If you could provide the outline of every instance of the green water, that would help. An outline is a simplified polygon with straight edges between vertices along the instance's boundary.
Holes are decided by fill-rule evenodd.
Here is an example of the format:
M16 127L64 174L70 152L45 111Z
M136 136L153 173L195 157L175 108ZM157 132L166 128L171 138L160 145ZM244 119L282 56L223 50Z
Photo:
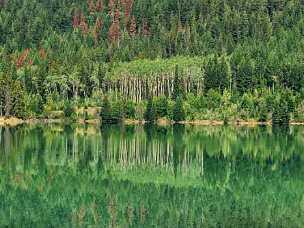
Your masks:
M99 128L91 126L75 126L45 125L43 126L23 126L15 128L0 128L0 227L169 227L304 227L304 127L294 127L273 129L269 127L244 128L238 127L193 127L177 126L173 127L113 126L103 126Z

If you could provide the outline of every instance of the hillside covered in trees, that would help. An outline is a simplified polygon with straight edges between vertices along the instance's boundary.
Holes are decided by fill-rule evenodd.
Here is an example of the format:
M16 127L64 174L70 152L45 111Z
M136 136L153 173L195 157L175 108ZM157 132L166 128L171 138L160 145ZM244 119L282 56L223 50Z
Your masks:
M15 116L24 118L47 117L49 112L63 110L66 116L74 115L73 109L81 107L100 106L109 112L102 114L110 119L132 118L153 120L162 117L179 120L188 119L218 119L225 120L239 119L272 120L279 123L290 120L304 121L304 0L298 0L93 0L0 0L0 116Z

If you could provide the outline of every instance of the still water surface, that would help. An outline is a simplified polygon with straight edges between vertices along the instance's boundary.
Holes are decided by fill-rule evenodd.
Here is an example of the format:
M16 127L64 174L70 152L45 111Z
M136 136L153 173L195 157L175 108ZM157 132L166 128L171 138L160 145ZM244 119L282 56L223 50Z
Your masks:
M105 125L101 127L86 126L36 125L13 128L0 128L0 226L51 227L91 226L102 227L278 227L304 227L304 127L277 128L265 127L248 128L244 127L201 127L179 126L170 127Z

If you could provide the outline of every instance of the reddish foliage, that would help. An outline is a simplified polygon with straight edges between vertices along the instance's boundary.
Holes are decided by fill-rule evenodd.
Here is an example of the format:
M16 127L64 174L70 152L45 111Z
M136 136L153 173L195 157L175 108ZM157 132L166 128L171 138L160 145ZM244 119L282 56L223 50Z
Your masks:
M101 18L98 17L95 23L94 29L93 31L93 35L95 43L96 46L98 42L98 34L99 34L101 29L103 25L103 23L101 19Z
M113 10L115 5L115 0L109 0L108 4L109 10L109 14L112 18L113 14Z
M145 36L149 36L150 34L150 30L148 24L148 23L145 18L143 21L142 32L142 34Z
M79 26L81 30L83 35L87 35L89 31L88 24L85 22L81 22Z
M39 55L40 59L45 60L47 56L46 52L44 48L41 48L39 51Z
M89 31L88 24L87 24L85 16L82 14L81 14L80 18L80 22L79 27L81 30L83 35L87 35Z
M99 16L96 20L95 24L95 28L98 30L100 30L102 28L103 22L101 18Z
M93 1L94 0L89 0L87 1L88 5L88 8L90 13L94 13L95 11L95 5Z
M120 17L120 13L119 9L116 9L115 11L114 18L114 22L119 22Z
M24 50L21 54L17 60L16 65L16 66L18 69L21 68L24 64L24 63L26 60L30 51L30 49L28 48Z
M103 10L103 6L104 8L103 3L103 1L101 0L97 0L96 5L96 11L98 12L102 12Z
M74 29L78 28L80 24L80 20L82 19L80 19L81 13L79 11L75 10L72 23Z
M120 13L118 9L115 10L114 18L109 30L108 37L109 35L109 40L112 42L117 42L119 40L120 36L120 25L119 23Z
M132 16L129 29L129 35L132 37L136 36L137 30L136 20L134 16Z
M28 63L29 66L32 66L33 64L33 60L31 58Z
M128 24L132 9L133 5L133 0L122 0L125 2L121 5L123 5L125 13L125 23Z

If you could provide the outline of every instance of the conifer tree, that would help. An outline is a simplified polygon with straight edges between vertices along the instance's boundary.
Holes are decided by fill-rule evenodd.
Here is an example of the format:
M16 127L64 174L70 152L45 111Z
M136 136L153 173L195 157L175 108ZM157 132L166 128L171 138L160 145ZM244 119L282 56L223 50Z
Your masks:
M152 96L149 96L147 105L146 110L144 114L144 117L145 121L150 122L148 123L153 123L155 120L155 113L153 105L153 100Z
M224 56L219 57L217 56L212 56L208 61L205 67L205 71L204 76L205 76L204 81L206 91L210 90L208 89L213 89L222 91L229 86L229 67L227 62Z
M178 97L177 98L174 106L173 115L173 119L175 122L179 122L185 120L185 112L183 106L183 100L180 96Z
M278 92L275 99L273 108L272 121L273 125L287 125L289 124L290 116L290 105L289 98L286 92L285 91L281 91L279 92Z
M175 75L174 79L173 92L172 97L175 101L179 96L182 100L184 98L185 94L183 83L183 81L181 77L180 77L178 65L176 65L175 70Z
M106 123L111 122L111 106L107 96L105 96L102 103L101 110L100 114L102 121Z

